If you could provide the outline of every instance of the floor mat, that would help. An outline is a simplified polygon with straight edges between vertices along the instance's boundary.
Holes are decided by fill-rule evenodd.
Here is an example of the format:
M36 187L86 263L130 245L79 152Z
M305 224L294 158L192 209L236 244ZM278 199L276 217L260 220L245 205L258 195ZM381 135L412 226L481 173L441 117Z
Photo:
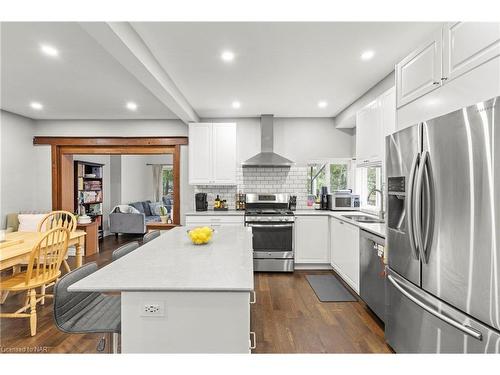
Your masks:
M353 296L351 292L333 275L307 275L306 278L310 285L321 302L353 302L357 301L357 298Z

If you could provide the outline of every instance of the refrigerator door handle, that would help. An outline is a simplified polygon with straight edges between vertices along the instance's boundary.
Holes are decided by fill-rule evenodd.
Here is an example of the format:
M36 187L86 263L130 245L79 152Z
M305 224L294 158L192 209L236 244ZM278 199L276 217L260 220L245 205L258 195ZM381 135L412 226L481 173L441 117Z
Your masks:
M429 259L432 243L434 231L435 207L435 192L432 168L431 163L430 155L427 151L425 162L423 166L425 170L425 180L424 187L425 185L426 207L426 222L424 240L423 242L424 262L427 263Z
M417 153L414 158L410 170L408 192L406 199L407 201L407 205L406 209L407 215L409 241L412 252L413 257L417 260L419 259L419 256L415 239L414 218L414 181L420 158L420 154Z
M415 222L415 234L417 242L417 247L420 253L420 257L424 263L428 263L425 255L424 246L423 232L422 225L423 227L422 218L422 191L424 175L426 169L425 166L426 166L429 153L424 150L417 176L417 179L415 191L415 212L414 216Z
M387 278L395 288L411 301L429 313L459 330L468 335L482 342L482 333L479 331L469 326L461 324L461 323L443 314L424 303L407 291L392 276L388 274Z

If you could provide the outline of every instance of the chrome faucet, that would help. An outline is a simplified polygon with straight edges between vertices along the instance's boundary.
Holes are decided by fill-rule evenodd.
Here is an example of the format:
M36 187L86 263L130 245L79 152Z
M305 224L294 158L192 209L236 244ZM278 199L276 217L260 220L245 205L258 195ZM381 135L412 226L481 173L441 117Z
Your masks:
M380 194L381 200L380 204L380 208L378 216L380 220L384 220L385 213L384 208L384 195L381 189L373 188L368 194L367 198L367 202L369 200L371 195L375 192L377 192Z

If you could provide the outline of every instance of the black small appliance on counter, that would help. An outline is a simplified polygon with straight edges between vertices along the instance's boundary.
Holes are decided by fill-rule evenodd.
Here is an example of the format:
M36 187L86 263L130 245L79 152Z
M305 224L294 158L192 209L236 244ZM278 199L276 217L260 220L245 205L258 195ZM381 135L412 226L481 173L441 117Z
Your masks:
M207 211L208 209L207 193L196 193L195 196L195 207L196 211Z
M324 186L321 189L321 197L320 209L323 210L328 210L328 188Z

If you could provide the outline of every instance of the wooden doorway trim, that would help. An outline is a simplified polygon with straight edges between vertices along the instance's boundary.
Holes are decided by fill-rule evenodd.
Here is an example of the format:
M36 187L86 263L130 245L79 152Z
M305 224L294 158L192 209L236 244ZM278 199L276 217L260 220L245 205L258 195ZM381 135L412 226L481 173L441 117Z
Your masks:
M69 155L76 154L107 154L111 155L124 154L140 154L144 155L153 154L173 154L174 188L174 206L173 223L180 226L180 146L189 144L187 137L102 137L98 138L82 137L34 137L33 141L34 145L51 145L52 195L52 210L59 210L69 203L63 201L62 186L65 175L72 166L72 160L69 164Z

